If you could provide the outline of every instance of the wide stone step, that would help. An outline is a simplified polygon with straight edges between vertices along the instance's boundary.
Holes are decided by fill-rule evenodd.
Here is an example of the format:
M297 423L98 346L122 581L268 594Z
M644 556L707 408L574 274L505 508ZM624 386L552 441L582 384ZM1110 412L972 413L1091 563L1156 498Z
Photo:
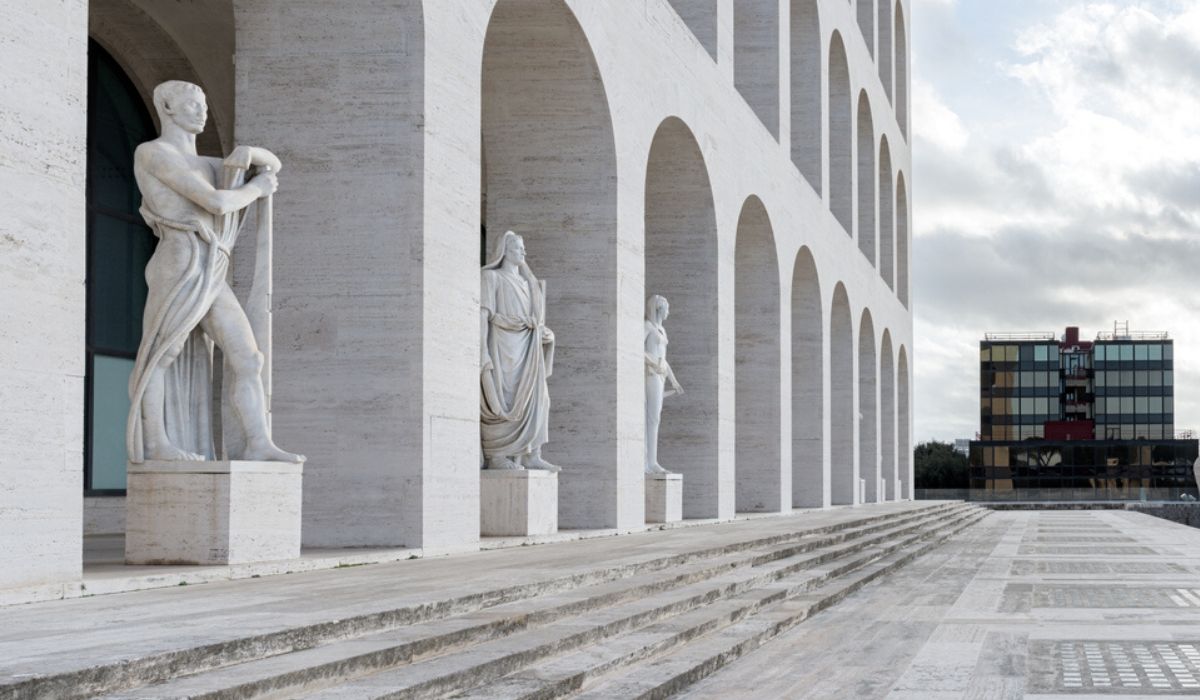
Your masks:
M619 697L641 700L656 700L670 697L749 653L819 612L839 602L867 584L884 576L937 546L950 537L986 517L986 511L963 516L921 537L913 538L900 548L847 576L838 578L815 590L796 595L666 653L642 659L617 673L608 670L608 676L580 692L551 692L534 685L527 685L524 693L512 695L478 695L474 697L550 698L570 696L582 700L608 700Z
M653 549L657 533L629 537L629 555L609 556L592 566L568 567L568 572L492 588L456 585L450 596L422 598L417 602L386 590L380 598L397 600L375 610L342 612L326 618L307 616L311 623L257 624L254 634L238 636L238 616L230 615L228 636L219 631L202 635L172 636L165 628L152 638L102 654L80 653L78 663L58 663L55 670L36 675L15 675L0 679L0 698L87 698L228 666L298 652L336 642L490 609L494 606L571 592L580 588L660 573L669 579L672 572L695 563L713 562L745 552L789 545L809 546L822 538L853 538L872 528L885 527L896 518L941 513L961 506L953 503L942 503L826 522L823 518L808 526L804 515L794 516L794 530L780 531L779 520L766 520L774 533L759 538L748 532L745 539L722 538L722 544L706 546L700 537L695 548L679 549L678 540L695 537L690 528L665 533L676 541L671 555L661 556ZM383 567L401 567L405 564L383 564ZM730 527L750 527L744 522Z
M624 625L646 624L650 619L705 604L716 597L731 595L764 581L847 555L960 511L964 505L930 511L907 512L890 523L876 523L816 537L803 537L797 542L748 550L711 560L703 560L665 571L498 606L448 619L418 624L349 641L237 665L114 696L128 698L181 697L253 697L294 688L327 685L377 671L413 663L431 655L517 633L573 615L599 610L595 617L613 634ZM604 609L625 602L632 603L615 613ZM559 626L579 627L577 620ZM575 638L575 643L586 643L586 636ZM530 632L531 639L540 639L537 632Z
M406 698L440 697L444 694L490 682L530 664L632 632L692 611L704 617L712 616L713 605L736 597L747 597L754 602L737 601L732 604L744 614L761 603L758 596L779 597L782 590L801 591L814 587L831 578L860 567L878 558L883 543L917 535L945 516L936 516L871 535L857 542L762 565L749 571L735 571L692 586L565 620L545 627L468 648L462 652L379 673L303 697L326 698L371 697ZM761 592L757 590L827 562L833 565L818 569L787 586Z

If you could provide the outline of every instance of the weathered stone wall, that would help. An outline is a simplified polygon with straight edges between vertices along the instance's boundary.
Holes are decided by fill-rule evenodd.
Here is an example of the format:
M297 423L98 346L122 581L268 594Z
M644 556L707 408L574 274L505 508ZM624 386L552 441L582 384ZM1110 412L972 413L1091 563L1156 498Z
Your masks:
M0 427L0 589L42 587L49 589L78 579L81 567L84 383L86 105L87 101L87 3L81 0L7 4L0 6L0 83L3 95L0 111L0 192L4 193L4 215L0 220L0 403L4 406Z

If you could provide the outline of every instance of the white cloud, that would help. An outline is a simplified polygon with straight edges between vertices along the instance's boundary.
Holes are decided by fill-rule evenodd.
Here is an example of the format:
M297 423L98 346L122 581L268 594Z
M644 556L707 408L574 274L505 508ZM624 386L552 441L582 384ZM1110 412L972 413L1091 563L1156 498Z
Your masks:
M1113 319L1129 320L1133 328L1169 331L1176 340L1177 428L1200 427L1200 296L1190 292L1200 254L1200 3L1166 0L1121 4L1067 0L1052 14L1035 18L1009 35L1007 46L986 46L993 27L963 25L956 29L976 38L972 48L984 69L971 74L935 70L939 81L926 85L914 75L914 267L917 350L915 358L918 439L965 437L978 429L976 348L985 331L1058 331L1067 325L1081 325L1086 335L1109 328ZM997 87L1018 88L1020 105L1014 104L1011 90L997 92ZM924 50L919 32L914 51ZM952 15L961 23L966 7Z

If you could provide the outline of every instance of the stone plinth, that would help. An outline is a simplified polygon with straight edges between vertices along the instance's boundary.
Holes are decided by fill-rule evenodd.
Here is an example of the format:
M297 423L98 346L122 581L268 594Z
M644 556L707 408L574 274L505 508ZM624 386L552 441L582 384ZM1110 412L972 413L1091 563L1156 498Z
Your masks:
M683 478L682 474L646 474L645 479L645 520L649 523L668 523L682 520Z
M125 557L128 564L192 564L223 565L299 558L301 541L302 465L273 462L230 461L184 462L148 462L128 466Z
M523 536L553 534L558 531L558 484L557 473L540 470L486 470L481 470L480 507L481 511L480 524L482 536Z

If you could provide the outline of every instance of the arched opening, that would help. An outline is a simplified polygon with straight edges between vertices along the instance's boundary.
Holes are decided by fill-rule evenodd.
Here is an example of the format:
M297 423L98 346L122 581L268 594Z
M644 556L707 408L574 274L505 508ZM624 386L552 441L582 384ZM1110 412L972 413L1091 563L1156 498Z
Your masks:
M893 91L892 83L893 79L893 52L892 48L893 40L893 32L890 0L878 0L878 51L877 60L879 71L879 75L888 99L892 101Z
M881 344L879 370L880 392L880 447L883 487L879 495L879 501L900 500L896 454L896 399L893 348L890 332L885 329Z
M829 50L828 121L830 183L829 188L829 208L849 236L853 236L853 160L852 101L846 52L840 33L835 31L832 36Z
M857 0L857 22L869 52L871 56L875 57L875 26L874 22L875 16L875 0Z
M895 9L895 105L897 119L902 133L907 140L908 134L908 86L906 25L903 10L901 3L897 2Z
M900 346L898 355L897 372L898 393L897 397L898 417L898 468L901 485L899 499L913 499L913 483L910 408L910 385L908 361L905 346Z
M736 507L739 512L776 512L790 508L790 470L784 470L781 459L780 310L779 268L771 223L762 201L752 196L744 203L738 223L735 258L736 399Z
M886 284L894 290L895 286L894 280L895 268L894 200L891 157L886 135L881 138L879 161L879 196L880 260L879 269Z
M901 171L897 176L896 197L896 233L895 237L897 248L896 259L897 281L897 293L900 301L907 309L909 305L909 267L910 263L909 246L909 227L907 194L904 175Z
M819 195L822 191L822 39L820 28L819 9L816 0L792 0L790 18L791 54L790 67L791 133L791 159L802 175Z
M876 502L880 500L880 477L878 443L878 384L876 376L878 369L873 322L869 310L864 310L859 329L858 358L859 426L859 454L860 476L865 482L865 490L863 502Z
M796 257L793 268L791 293L792 417L792 507L823 507L828 501L827 474L824 467L823 400L823 339L824 330L819 280L814 258L807 247L802 247Z
M140 215L141 195L133 174L133 152L139 144L157 137L155 125L140 93L114 58L95 41L88 42L87 166L87 243L84 489L89 496L123 495L126 487L126 418L129 412L129 380L141 335L147 291L144 269L158 242Z
M857 145L858 157L858 247L872 264L876 264L876 206L875 183L876 176L875 157L875 137L869 100L864 89L859 95L857 127L858 137Z
M734 68L735 86L770 133L778 140L779 132L779 0L740 0L733 4L734 20Z
M659 461L666 469L684 474L684 516L690 518L728 517L733 512L732 494L720 484L733 478L720 479L718 453L718 332L717 229L709 175L698 143L683 121L673 117L661 123L651 144L647 167L645 201L645 295L661 294L670 302L670 316L666 324L669 341L668 361L686 392L663 401L658 445ZM722 490L728 503L719 502Z
M485 37L482 72L482 147L486 164L484 233L489 242L511 229L525 237L529 267L546 283L546 322L556 335L554 371L549 381L551 400L549 439L543 456L564 466L559 479L559 524L563 528L614 527L617 523L617 385L616 164L612 125L605 88L588 41L572 12L561 0L501 0L494 9Z
M718 38L718 5L717 0L667 0L671 6L696 38L714 60L717 56Z
M854 363L853 324L849 302L844 286L839 281L834 291L830 317L830 419L831 463L830 468L831 500L833 505L852 505L857 502L858 476L855 460L855 430L857 421L854 408Z

